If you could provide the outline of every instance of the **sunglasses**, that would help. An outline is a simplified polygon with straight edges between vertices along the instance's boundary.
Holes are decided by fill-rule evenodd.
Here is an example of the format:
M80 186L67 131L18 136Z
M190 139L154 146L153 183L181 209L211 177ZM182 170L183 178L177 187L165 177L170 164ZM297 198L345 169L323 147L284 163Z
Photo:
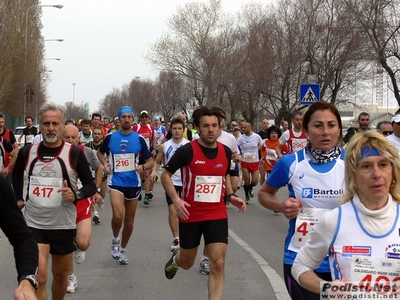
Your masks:
M140 116L140 118L147 118L149 116Z
M393 131L383 131L383 133L382 131L383 135L389 135L393 133Z
M237 126L237 124L231 124L231 126Z

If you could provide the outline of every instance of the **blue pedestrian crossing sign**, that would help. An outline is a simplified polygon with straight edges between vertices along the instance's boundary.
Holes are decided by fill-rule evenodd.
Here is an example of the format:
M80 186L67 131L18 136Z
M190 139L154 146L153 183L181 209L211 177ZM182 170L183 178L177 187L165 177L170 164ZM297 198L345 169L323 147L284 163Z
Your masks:
M300 104L306 105L310 105L317 101L320 101L320 85L318 84L301 84L300 87Z

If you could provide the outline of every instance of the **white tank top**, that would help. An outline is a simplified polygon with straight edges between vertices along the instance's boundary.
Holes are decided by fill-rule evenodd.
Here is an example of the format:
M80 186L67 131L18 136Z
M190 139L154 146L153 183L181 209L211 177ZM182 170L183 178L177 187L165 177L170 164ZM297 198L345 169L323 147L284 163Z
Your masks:
M374 235L368 232L361 223L359 215L354 203L352 201L338 207L338 222L337 229L330 248L329 262L333 279L345 279L359 282L364 278L370 281L374 284L376 280L391 281L390 286L400 282L399 271L400 264L400 234L399 205L397 205L397 210L396 217L391 228L386 234L380 235Z
M164 154L167 162L169 161L177 149L186 144L190 142L186 139L184 137L180 143L176 143L171 139L167 141L163 144ZM182 186L181 172L182 171L178 170L171 176L172 181L175 186Z
M318 165L320 171L315 170L310 164L305 149L295 152L296 163L294 171L288 182L292 189L296 199L300 200L302 206L299 214L295 222L294 233L289 244L289 250L297 252L306 242L309 239L312 227L325 212L333 209L338 206L344 192L344 170L343 151L340 158L336 159L333 168L331 163Z
M28 196L29 200L26 202L25 213L26 224L31 227L41 229L76 229L76 206L71 202L63 200L60 193L56 192L62 185L64 179L61 165L57 158L59 158L64 162L68 176L72 186L77 186L77 173L70 164L71 160L70 154L72 146L68 143L64 143L58 155L51 160L47 161L37 159L39 150L40 144L35 144L31 147L30 152L26 166L25 171L29 173L30 166L34 163L32 173L29 178L29 185Z

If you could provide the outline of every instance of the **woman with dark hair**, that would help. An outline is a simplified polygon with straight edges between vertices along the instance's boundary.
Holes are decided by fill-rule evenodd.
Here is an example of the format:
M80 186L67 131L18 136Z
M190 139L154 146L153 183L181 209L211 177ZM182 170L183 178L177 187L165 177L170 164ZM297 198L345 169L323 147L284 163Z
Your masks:
M337 144L341 135L342 127L340 115L335 106L324 101L319 101L310 106L303 119L303 127L310 141L305 148L293 153L284 156L278 160L268 178L259 191L258 198L261 205L271 210L283 213L289 221L289 228L284 247L284 277L287 289L292 299L300 300L305 299L309 300L320 299L319 294L308 291L299 285L291 274L291 268L298 252L308 239L313 225L326 211L330 211L337 206L343 194L344 168L344 151L339 148ZM328 261L326 258L315 271L322 279L331 280L331 275ZM289 198L283 201L277 200L276 195L278 189L288 185L289 193Z
M271 173L273 167L278 159L278 156L275 150L279 143L279 139L282 134L281 130L273 125L273 126L269 127L267 131L267 139L264 140L260 150L261 154L261 160L264 166L267 176ZM285 144L281 149L282 152L287 152L287 147ZM263 182L266 179L264 178Z

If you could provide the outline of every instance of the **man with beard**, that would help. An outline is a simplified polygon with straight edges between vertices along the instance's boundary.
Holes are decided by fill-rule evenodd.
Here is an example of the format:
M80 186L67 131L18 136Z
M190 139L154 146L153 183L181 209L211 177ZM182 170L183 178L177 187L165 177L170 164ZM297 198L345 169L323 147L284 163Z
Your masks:
M121 265L128 265L128 260L126 252L126 247L133 231L134 219L137 207L138 200L141 190L141 182L140 175L146 170L150 170L153 166L152 154L149 150L144 138L136 132L132 130L133 118L133 110L127 106L123 106L118 113L118 117L121 122L121 130L107 135L97 153L98 158L103 165L105 171L108 175L108 183L110 190L110 197L113 214L112 219L112 230L113 234L111 250L111 256ZM123 223L122 240L118 237ZM143 159L145 164L139 164L139 154ZM105 155L109 151L109 161L106 160Z
M39 284L36 295L39 300L47 299L46 283L49 269L48 264L49 256L52 255L52 265L51 269L53 277L52 288L52 299L57 300L64 299L68 283L67 276L69 263L76 248L75 242L77 211L75 203L86 199L95 194L96 190L85 155L78 147L64 142L62 138L64 128L65 112L63 107L53 103L45 103L38 112L39 118L40 130L43 136L43 141L38 144L23 148L18 156L14 169L13 183L14 191L18 205L21 209L25 206L25 218L28 226L33 233L39 249L39 266L37 276ZM25 170L28 175L28 195L25 203L23 199L24 174ZM79 178L82 187L77 189Z

